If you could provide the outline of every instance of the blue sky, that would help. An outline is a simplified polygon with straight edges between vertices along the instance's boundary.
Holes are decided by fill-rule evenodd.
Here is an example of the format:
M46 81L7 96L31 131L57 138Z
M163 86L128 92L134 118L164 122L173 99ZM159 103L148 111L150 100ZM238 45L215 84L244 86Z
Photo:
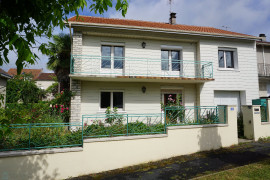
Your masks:
M228 27L228 31L233 31L257 36L261 33L267 34L267 40L270 41L270 0L193 0L173 0L172 5L172 11L177 13L177 23L190 25L209 26L222 29L226 29L224 27ZM170 10L168 0L130 0L129 7L126 17L126 19L131 19L164 22L168 22ZM111 9L102 15L91 13L87 7L79 14L94 16L116 18L122 18L121 13ZM36 64L25 68L43 68L46 73L50 71L45 67L49 57L43 55L35 49L32 49L38 54L40 58ZM16 54L9 54L10 60L10 64L5 64L2 68L6 70L10 68L15 68ZM48 42L48 39L44 38L35 38L39 43ZM54 33L55 34L62 32L59 28L55 28ZM66 28L63 33L69 33ZM74 13L70 13L70 17L74 15Z

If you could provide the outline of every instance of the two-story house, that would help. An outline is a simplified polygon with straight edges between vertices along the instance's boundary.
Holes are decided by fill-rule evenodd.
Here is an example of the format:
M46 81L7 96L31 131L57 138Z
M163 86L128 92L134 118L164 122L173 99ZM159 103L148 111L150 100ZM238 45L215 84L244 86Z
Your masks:
M259 84L259 93L260 97L269 97L270 95L270 42L268 42L267 43L265 34L261 34L258 36L262 38L262 40L256 42L257 46L257 54L258 66Z
M165 103L169 96L174 97L181 95L183 106L205 106L228 105L242 105L251 104L251 100L259 97L258 77L256 51L256 42L260 38L253 36L209 27L205 27L175 24L175 13L171 13L170 23L162 23L133 20L103 18L86 16L72 17L66 23L68 27L73 29L72 40L71 77L71 88L76 94L71 103L71 121L80 121L83 114L93 114L104 113L107 107L117 107L120 113L161 113L161 103Z

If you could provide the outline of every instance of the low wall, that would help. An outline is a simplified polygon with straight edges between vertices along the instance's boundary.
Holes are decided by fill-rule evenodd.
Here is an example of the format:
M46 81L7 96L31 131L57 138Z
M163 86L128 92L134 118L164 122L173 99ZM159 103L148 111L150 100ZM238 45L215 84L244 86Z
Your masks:
M37 155L36 152L32 155L16 156L16 152L10 155L14 157L0 157L0 179L36 179L62 179L70 177L75 177L81 175L106 171L147 162L154 161L177 156L194 153L200 151L210 150L233 145L238 143L237 134L237 110L235 106L227 106L227 124L213 125L180 126L176 127L168 127L167 134L159 135L153 135L121 137L94 139L89 139L85 140L83 150L72 152L59 151L56 153L51 152L46 153L46 150L40 150L40 152L45 151L46 154L42 154Z
M266 137L270 137L270 120L269 122L270 113L269 115L270 109L270 101L268 98L267 102L268 103L267 116L267 122L261 122L261 116L260 109L260 105L244 106L242 106L243 117L244 129L244 134L248 139L252 139L256 141L260 138Z

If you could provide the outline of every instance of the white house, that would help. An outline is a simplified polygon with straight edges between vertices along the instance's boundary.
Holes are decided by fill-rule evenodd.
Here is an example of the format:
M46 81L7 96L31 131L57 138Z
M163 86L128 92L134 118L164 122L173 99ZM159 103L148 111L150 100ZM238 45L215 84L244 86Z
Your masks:
M77 93L71 104L71 121L80 121L83 114L91 114L104 113L107 106L117 107L121 113L161 113L161 102L165 103L169 95L175 96L181 93L183 106L205 106L228 105L250 105L252 100L259 97L259 93L256 51L256 41L259 37L208 27L181 25L175 24L175 13L171 13L170 23L162 23L143 21L82 16L70 18L66 24L73 29L72 39L71 86L72 91Z
M265 34L260 34L260 37L262 37L262 40L256 42L257 46L257 54L258 66L259 84L259 93L260 97L269 97L270 95L270 42L268 42L267 43Z
M0 68L0 94L3 95L4 98L2 102L0 98L0 107L5 107L6 97L6 92L7 80L11 78L11 76L6 72L4 70Z

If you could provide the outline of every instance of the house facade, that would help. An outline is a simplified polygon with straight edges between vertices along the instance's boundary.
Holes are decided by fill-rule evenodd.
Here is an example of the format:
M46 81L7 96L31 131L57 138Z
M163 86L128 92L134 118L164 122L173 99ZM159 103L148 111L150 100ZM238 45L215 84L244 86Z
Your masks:
M263 40L259 41L256 42L257 46L257 53L258 67L259 85L259 96L262 98L269 97L270 95L270 42L268 42L267 43L265 34L260 34L260 36L262 39Z
M0 94L3 95L4 98L2 102L0 102L0 106L1 104L0 108L1 107L5 107L6 99L6 92L7 80L11 78L11 76L6 72L2 69L0 67Z
M158 23L152 22L79 16L79 18L71 17L66 25L73 29L72 40L71 77L71 88L76 94L71 104L71 121L81 121L81 116L85 114L95 114L104 113L107 107L117 107L119 113L161 113L161 103L166 104L169 97L180 97L181 103L185 106L201 106L236 105L239 110L241 105L250 105L252 100L259 97L258 88L258 78L256 50L256 42L259 38L253 36L207 27L180 25L174 24L176 16L171 16L171 23Z

